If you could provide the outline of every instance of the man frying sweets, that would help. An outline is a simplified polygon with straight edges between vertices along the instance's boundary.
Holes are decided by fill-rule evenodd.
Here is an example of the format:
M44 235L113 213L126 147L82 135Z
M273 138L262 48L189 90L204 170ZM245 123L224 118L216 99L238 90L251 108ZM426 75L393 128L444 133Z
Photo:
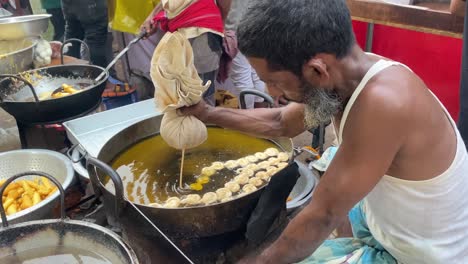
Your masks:
M192 114L206 122L264 137L285 136L292 137L331 118L338 132L339 150L320 182L309 205L291 221L278 240L258 256L243 261L253 263L291 263L303 261L307 263L322 263L333 260L338 263L468 263L468 160L466 148L452 119L447 111L419 77L404 65L376 55L364 53L355 42L349 11L344 0L286 0L280 1L258 0L253 3L239 26L238 33L240 49L269 88L279 91L292 102L287 107L272 109L237 110L211 107L203 103L180 110L184 115ZM351 223L354 239L325 240L333 230L347 220Z

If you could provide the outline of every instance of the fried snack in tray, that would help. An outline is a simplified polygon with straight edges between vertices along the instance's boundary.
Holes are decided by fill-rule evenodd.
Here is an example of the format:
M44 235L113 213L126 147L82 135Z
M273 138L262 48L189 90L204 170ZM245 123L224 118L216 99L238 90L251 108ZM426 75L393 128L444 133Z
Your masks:
M2 203L7 215L12 215L20 211L24 210L33 206L39 203L50 196L57 191L57 187L52 185L48 179L44 177L36 177L32 180L21 180L10 183L6 188L3 194L2 199ZM0 187L4 184L6 180L0 180Z

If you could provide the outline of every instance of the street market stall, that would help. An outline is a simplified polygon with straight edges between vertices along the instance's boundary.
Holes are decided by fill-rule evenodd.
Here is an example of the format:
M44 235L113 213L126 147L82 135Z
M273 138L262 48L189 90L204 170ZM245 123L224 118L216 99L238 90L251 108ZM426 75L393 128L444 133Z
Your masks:
M145 35L134 36L144 18L137 9L127 9L136 20L122 24L126 1L113 1L111 27L124 33L119 35L122 46L136 44L125 57L125 77L138 73L150 80L152 76L158 93L168 95L142 101L102 112L102 94L109 76L108 70L71 57L57 58L34 70L33 54L41 34L47 29L48 15L0 21L0 49L3 41L14 41L15 48L0 56L0 106L14 117L18 125L23 150L0 153L0 193L3 199L0 208L0 260L13 262L38 258L71 257L75 261L85 263L100 261L106 263L234 263L247 255L258 254L275 240L289 222L310 202L320 178L319 173L303 163L301 155L311 149L295 145L289 135L266 138L242 133L198 120L205 138L190 148L177 148L167 140L168 134L183 142L181 134L191 132L190 126L181 126L167 134L162 131L167 118L186 118L174 108L199 103L202 92L194 86L207 86L180 77L193 63L193 56L186 56L188 63L182 66L172 61L176 69L160 66L178 56L173 54L165 61L156 63L160 75L150 76L148 59L161 36L139 42ZM426 38L444 37L449 50L455 37L458 47L463 29L463 19L448 12L449 2L398 1L348 0L357 40L368 52L385 53L387 46L381 43L391 40L381 38L385 33L388 38L423 33ZM451 89L435 88L434 93L440 96L452 116L458 115L458 87L452 87L457 80L451 80ZM275 186L289 186L285 198L273 205L267 203L269 198L285 195L271 192ZM12 24L30 22L29 26L17 26L13 30L18 36L8 40L12 34L3 35L2 26ZM275 181L292 165L297 166L297 173L282 182ZM60 136L37 133L37 129L52 128L59 131ZM144 1L144 13L155 6L155 1ZM278 212L272 213L257 206L266 204ZM264 223L262 213L275 216ZM274 102L269 96L263 95L271 108ZM252 229L252 225L265 232L257 235ZM328 167L333 157L327 156L324 167ZM412 62L428 64L417 57ZM447 63L454 68L459 63ZM451 78L460 77L452 73ZM425 71L416 67L415 71Z

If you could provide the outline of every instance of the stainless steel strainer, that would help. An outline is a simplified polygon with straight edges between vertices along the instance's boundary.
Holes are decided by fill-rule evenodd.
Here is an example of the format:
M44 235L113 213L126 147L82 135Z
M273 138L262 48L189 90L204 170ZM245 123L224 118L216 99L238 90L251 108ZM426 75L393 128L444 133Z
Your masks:
M41 171L49 174L53 176L61 183L64 190L68 188L72 182L74 175L73 167L71 162L66 156L57 152L46 150L27 149L23 150L18 150L0 153L0 179L6 179L17 174L28 171ZM51 218L54 205L58 203L59 192L57 192L38 204L8 217L8 221L13 224L28 221ZM32 175L28 178L34 178Z

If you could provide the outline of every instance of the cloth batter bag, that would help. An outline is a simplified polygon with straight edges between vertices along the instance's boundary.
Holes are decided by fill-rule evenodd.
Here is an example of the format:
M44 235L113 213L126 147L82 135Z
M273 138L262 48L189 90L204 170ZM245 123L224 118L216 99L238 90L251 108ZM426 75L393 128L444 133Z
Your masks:
M194 65L193 51L191 45L184 35L176 31L172 33L168 32L166 33L156 48L152 58L150 75L155 86L155 100L157 108L164 114L161 125L160 134L167 144L174 148L183 150L196 147L204 142L207 138L207 129L204 123L193 116L179 116L176 112L178 108L185 106L190 106L196 104L201 100L203 93L207 90L211 83L210 81L203 85Z

